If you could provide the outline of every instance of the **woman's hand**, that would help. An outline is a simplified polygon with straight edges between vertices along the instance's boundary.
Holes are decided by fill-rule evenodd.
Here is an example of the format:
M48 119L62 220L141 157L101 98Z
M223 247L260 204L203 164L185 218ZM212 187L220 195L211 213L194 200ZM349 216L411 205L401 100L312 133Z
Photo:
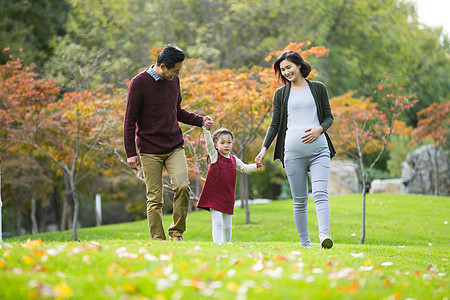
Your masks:
M267 148L263 147L262 148L259 154L255 157L255 161L258 169L262 167L263 166L262 164L262 160L264 159L266 152Z
M321 126L317 126L315 127L309 128L304 131L307 132L304 136L301 137L303 143L311 143L317 139L319 135L323 132L323 128Z

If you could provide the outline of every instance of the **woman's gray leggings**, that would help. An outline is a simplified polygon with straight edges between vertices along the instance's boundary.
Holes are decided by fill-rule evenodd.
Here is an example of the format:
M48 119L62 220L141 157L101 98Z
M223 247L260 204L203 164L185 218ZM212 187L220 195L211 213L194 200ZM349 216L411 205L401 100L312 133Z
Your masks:
M323 235L328 235L330 215L330 207L328 199L328 185L330 170L330 156L327 150L316 156L289 160L285 160L285 168L293 198L293 212L296 228L299 235L302 246L307 247L311 247L311 243L309 237L307 214L308 195L307 172L309 170L311 175L312 191L315 204L319 231L319 237Z

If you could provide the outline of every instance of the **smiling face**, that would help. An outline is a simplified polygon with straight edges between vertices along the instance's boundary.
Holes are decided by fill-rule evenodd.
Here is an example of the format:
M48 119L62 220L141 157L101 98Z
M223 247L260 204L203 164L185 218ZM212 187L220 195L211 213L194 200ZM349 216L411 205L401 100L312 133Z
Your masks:
M303 78L303 77L300 71L300 66L298 66L294 63L286 59L280 62L280 69L282 76L291 82L295 82L298 80Z
M166 64L161 64L161 68L162 72L161 72L160 76L166 80L171 80L174 76L178 76L181 69L182 69L183 63L184 62L179 62L174 64L176 65L172 68L168 69L165 65Z
M231 135L229 134L221 134L217 139L217 141L213 143L215 147L221 154L226 155L230 154L232 150L233 144L233 139Z

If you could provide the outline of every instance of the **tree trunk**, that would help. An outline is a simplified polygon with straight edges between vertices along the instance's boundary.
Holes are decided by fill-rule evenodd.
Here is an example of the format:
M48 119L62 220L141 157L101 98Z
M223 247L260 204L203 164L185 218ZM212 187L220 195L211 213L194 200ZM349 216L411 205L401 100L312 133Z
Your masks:
M65 171L64 173L63 171L64 175L65 189L65 193L63 199L63 208L61 218L60 229L61 231L65 231L67 229L66 224L67 226L67 219L69 208L69 202L70 188L69 183L68 176Z
M16 217L16 221L15 225L16 231L16 235L20 236L21 234L22 236L22 217L20 207L20 200L18 196L16 195L13 196L17 216Z
M73 242L74 241L78 241L77 234L78 215L79 211L79 203L76 191L76 188L73 176L70 173L69 178L70 185L74 208L73 211L72 233Z
M47 232L48 214L48 213L50 209L50 205L48 205L48 206L40 208L39 213L38 232ZM49 203L51 201L50 199Z
M364 244L365 240L365 236L366 228L365 224L366 202L366 198L365 183L363 179L364 188L363 186L362 199L362 230L360 240L360 244Z
M31 217L30 215L31 221L31 234L37 234L38 232L38 227L36 217L36 200L34 196L32 196L31 203Z

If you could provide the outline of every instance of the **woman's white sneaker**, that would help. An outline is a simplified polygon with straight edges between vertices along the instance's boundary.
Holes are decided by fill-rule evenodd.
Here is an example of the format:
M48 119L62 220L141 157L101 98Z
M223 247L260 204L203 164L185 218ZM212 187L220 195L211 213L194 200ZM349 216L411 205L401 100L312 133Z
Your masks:
M324 235L320 237L320 244L322 248L328 249L332 248L333 244L333 243L332 239L328 236L327 236Z

